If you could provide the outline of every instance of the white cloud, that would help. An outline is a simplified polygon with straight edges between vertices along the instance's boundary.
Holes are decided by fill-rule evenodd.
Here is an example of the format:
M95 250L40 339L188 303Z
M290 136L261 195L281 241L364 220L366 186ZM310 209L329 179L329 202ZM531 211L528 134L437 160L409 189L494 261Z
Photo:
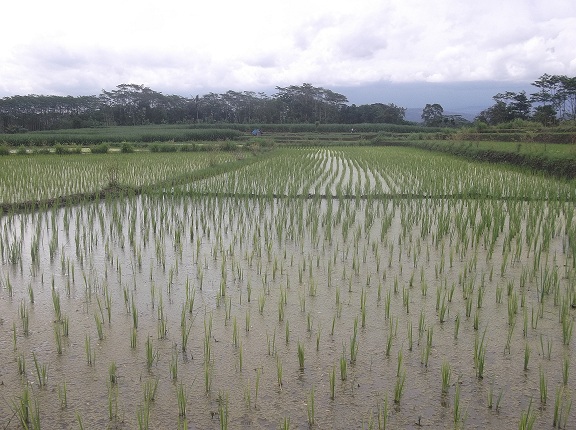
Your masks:
M255 89L306 82L324 86L349 86L381 81L404 82L450 82L486 80L533 81L544 73L576 75L576 56L572 45L576 39L576 3L571 0L519 0L471 2L448 0L425 2L418 0L361 0L357 2L338 0L295 0L287 2L215 0L211 2L166 0L162 2L101 0L89 7L72 0L24 0L3 6L3 15L9 17L0 29L3 47L0 53L0 96L25 93L88 94L126 82L141 83L165 92L194 93L206 88Z

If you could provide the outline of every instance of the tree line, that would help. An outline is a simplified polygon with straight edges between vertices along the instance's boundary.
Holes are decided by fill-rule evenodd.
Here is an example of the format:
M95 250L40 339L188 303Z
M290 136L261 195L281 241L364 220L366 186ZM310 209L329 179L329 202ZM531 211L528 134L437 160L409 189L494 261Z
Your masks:
M571 120L576 120L576 77L570 77L563 75L551 75L545 74L530 85L537 87L537 92L527 95L525 91L517 92L508 91L498 94L493 97L495 104L480 113L476 120L493 125L512 121L516 119L537 121L547 126L556 124L560 121Z
M262 92L245 91L241 92L231 90L220 94L211 92L202 96L186 97L175 95L165 95L143 85L133 84L121 84L111 91L103 90L100 95L80 96L33 95L3 97L0 101L0 132L11 133L31 131L120 125L168 124L185 123L215 123L220 122L246 124L297 123L341 123L345 124L378 123L405 124L405 108L390 104L377 103L357 106L348 104L346 96L324 88L305 83L286 87L276 87L277 92L270 96Z
M537 92L527 95L525 91L517 92L508 91L496 94L493 98L495 104L481 112L475 119L478 122L494 125L511 122L517 119L535 121L547 126L555 125L562 121L576 120L576 77L570 77L563 75L551 75L545 74L531 84L537 88ZM442 106L436 104L426 104L423 110L421 118L426 126L459 126L466 122L458 115L445 115Z

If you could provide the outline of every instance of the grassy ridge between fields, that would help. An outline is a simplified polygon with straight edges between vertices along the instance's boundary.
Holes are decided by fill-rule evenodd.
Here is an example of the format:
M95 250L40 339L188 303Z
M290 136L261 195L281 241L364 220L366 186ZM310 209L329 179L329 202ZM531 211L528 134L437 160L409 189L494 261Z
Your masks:
M412 147L444 153L466 158L471 160L498 163L504 163L543 172L556 177L566 179L576 179L576 146L563 144L526 143L506 142L479 142L443 140L389 140L377 136L372 143L377 146L401 146Z

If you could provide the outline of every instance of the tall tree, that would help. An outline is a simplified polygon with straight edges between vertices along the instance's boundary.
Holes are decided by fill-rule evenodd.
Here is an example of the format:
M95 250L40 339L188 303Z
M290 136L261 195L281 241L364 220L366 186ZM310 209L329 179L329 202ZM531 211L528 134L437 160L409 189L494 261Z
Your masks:
M426 126L441 126L443 122L443 111L444 113L443 107L439 104L436 103L432 104L426 104L423 110L421 117L424 122Z

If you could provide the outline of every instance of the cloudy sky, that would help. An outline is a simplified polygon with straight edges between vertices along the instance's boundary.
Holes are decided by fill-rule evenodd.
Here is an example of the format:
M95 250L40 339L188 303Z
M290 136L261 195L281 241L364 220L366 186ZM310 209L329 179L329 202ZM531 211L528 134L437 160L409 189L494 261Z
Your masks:
M339 91L355 103L393 102L405 107L418 107L425 103L443 102L454 107L493 103L490 97L503 90L533 90L529 84L545 73L576 76L576 1L572 0L277 0L162 0L100 0L96 2L80 2L76 0L17 0L3 5L0 21L0 97L27 94L86 95L110 89L121 83L143 84L157 91L186 96L214 92L254 90L272 94L276 86L298 85L304 82Z

